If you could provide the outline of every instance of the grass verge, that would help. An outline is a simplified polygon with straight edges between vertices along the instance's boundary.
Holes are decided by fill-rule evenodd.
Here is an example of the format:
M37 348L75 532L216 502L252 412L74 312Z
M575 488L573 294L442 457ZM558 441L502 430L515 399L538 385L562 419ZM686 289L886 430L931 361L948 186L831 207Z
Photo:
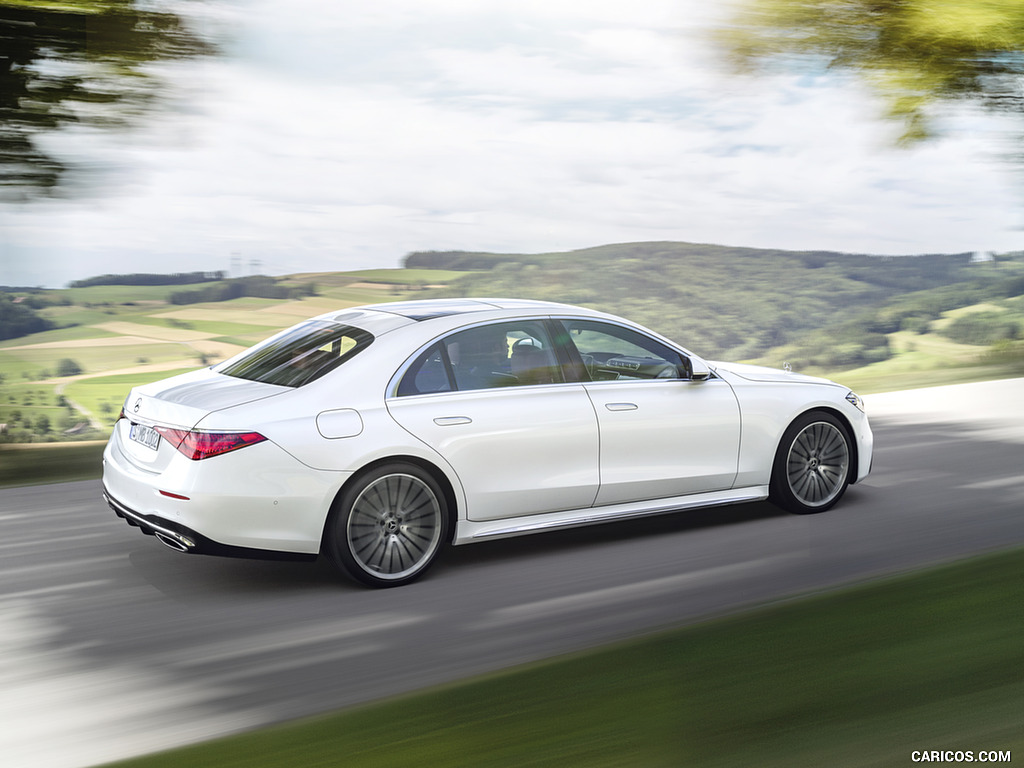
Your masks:
M1023 550L1015 550L774 606L594 652L540 664L331 715L119 763L120 768L204 767L253 768L352 766L378 768L415 765L492 767L513 766L785 766L906 766L914 750L1024 750L1024 642Z
M10 444L0 445L0 487L19 486L100 478L102 470L102 455L106 441L41 444Z

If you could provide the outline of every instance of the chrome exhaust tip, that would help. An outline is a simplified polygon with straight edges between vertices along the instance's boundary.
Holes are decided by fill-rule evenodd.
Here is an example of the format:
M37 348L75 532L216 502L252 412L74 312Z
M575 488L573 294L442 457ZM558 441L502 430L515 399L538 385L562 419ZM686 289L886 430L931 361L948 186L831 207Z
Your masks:
M155 536L162 544L176 551L185 553L189 552L191 548L195 546L194 542L183 536L177 535L171 535L161 532L155 532Z

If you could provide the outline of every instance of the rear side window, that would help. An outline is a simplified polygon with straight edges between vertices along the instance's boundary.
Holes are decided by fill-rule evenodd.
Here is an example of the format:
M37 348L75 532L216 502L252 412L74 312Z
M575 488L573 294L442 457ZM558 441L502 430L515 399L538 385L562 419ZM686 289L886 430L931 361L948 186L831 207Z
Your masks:
M324 375L352 357L371 343L374 337L368 332L354 327L323 321L309 321L286 331L217 366L213 370L226 375L249 380L292 387L299 387Z
M565 379L544 323L536 320L522 319L484 325L457 332L428 348L410 365L397 389L398 396L507 387L560 383Z
M410 367L400 383L397 392L398 396L421 394L452 391L454 388L449 365L446 359L447 352L444 346L439 343L429 348L418 357Z

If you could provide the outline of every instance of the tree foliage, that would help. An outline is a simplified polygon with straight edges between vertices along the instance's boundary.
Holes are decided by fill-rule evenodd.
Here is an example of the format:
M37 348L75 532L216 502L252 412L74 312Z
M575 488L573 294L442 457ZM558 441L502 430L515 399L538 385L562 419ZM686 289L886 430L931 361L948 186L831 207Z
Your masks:
M83 369L77 361L69 358L61 358L57 364L56 371L56 375L60 377L75 376L83 373Z
M9 339L52 329L55 324L39 315L24 301L0 292L0 340Z
M1021 338L1021 324L1001 312L984 311L966 314L956 318L941 331L942 335L960 343L976 345L991 345L1001 341L1011 341Z
M316 288L313 282L297 286L284 285L270 276L256 275L217 282L198 289L174 292L169 296L169 302L177 305L226 301L243 297L253 297L273 299L299 298L308 295L314 295Z
M222 270L212 272L196 272L165 274L151 273L107 274L75 281L68 284L72 288L77 288L104 285L128 285L147 286L184 285L224 280L225 274Z
M746 70L780 65L801 68L831 68L855 72L881 94L887 106L887 114L904 122L904 142L926 138L931 132L930 109L938 102L968 99L999 110L1022 112L1024 97L1019 81L1024 72L1024 3L1019 0L748 0L720 37L732 59Z
M212 53L212 47L189 30L179 16L128 0L0 0L0 197L21 199L56 188L68 167L42 149L36 137L76 122L106 128L128 126L158 102L160 85L145 67L150 62Z

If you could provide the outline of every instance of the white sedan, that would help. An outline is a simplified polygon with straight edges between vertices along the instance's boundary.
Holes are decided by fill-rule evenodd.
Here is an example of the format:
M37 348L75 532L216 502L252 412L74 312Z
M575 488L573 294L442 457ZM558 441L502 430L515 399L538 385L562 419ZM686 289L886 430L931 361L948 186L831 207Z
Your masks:
M827 380L762 367L709 362L645 328L615 316L563 304L509 299L453 299L375 305L331 312L295 326L217 365L136 388L129 395L104 454L104 497L117 514L177 551L247 557L312 559L323 553L346 574L370 586L396 586L420 577L447 543L458 544L690 509L769 499L795 513L829 510L871 467L873 437L859 396Z

